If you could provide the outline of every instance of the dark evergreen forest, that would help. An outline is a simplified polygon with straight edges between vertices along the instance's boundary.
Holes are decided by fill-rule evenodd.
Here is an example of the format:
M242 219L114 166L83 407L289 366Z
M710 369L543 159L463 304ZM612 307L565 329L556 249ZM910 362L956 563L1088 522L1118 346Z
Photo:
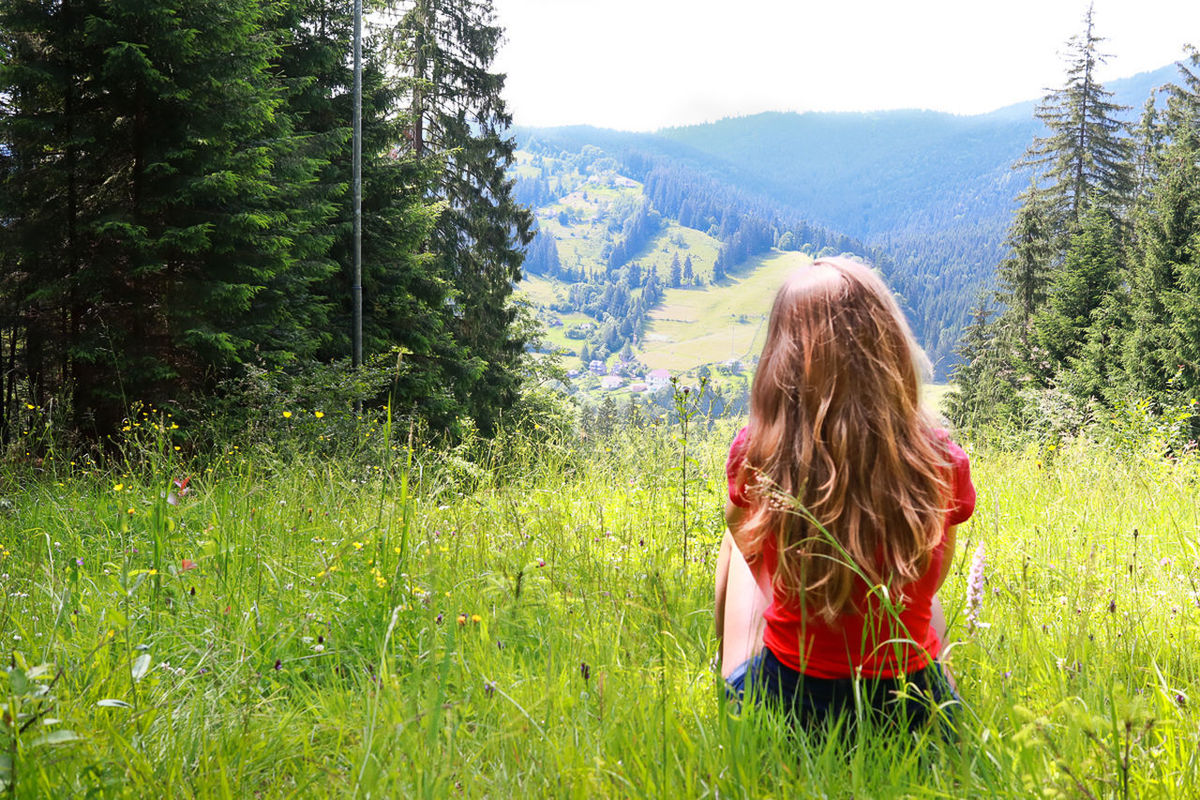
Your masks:
M300 377L320 365L344 364L351 356L352 238L351 152L353 4L336 0L289 0L268 4L237 0L68 0L58 3L11 0L0 9L0 434L9 440L25 407L53 410L56 422L95 442L115 431L135 403L197 417L248 374ZM391 365L381 391L400 413L411 414L439 430L450 430L463 418L489 431L515 399L528 335L509 302L532 224L505 174L513 153L501 76L490 69L501 36L489 0L401 0L369 3L363 54L362 246L365 362Z

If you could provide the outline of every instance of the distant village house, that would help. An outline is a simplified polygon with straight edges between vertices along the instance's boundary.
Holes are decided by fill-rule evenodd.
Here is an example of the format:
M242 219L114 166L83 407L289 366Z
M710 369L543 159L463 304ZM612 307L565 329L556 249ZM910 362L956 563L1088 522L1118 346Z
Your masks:
M605 390L614 390L619 388L624 384L624 380L620 377L616 376L604 376L600 382L601 388Z
M664 369L658 369L650 372L645 376L645 381L651 391L656 391L669 385L671 376L668 370Z

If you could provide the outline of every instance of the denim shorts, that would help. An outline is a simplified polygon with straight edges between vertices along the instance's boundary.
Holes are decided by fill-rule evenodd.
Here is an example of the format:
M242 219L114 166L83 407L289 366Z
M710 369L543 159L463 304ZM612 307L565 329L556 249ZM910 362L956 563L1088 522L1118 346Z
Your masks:
M769 649L764 648L758 655L739 666L726 680L725 692L728 698L739 705L749 697L750 702L780 709L789 714L796 723L811 730L848 714L851 721L865 716L893 723L913 732L925 727L936 715L948 729L952 727L955 708L962 703L936 659L923 669L897 678L850 678L828 679L804 675L781 663Z

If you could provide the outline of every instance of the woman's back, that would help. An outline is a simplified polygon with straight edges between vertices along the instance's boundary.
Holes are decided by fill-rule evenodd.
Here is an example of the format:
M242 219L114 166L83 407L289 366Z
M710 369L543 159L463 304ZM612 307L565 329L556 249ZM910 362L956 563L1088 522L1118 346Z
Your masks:
M934 423L920 403L921 354L895 301L878 276L862 265L842 259L825 259L796 271L777 294L751 394L750 424L735 440L727 467L731 484L726 518L734 545L727 548L737 570L718 568L718 613L723 611L722 576L736 575L743 593L767 586L758 617L747 622L719 618L718 628L744 636L739 650L754 652L760 627L764 651L740 673L751 676L765 664L779 666L774 686L803 685L788 672L817 683L863 676L887 679L920 674L935 663L941 641L934 622L940 610L934 599L953 553L954 526L969 517L975 501L966 456ZM726 658L726 675L737 672Z
M966 520L974 510L975 495L966 454L943 430L931 431L945 449L952 492L941 538L931 553L928 567L918 579L900 588L903 594L892 603L859 576L852 591L852 608L831 620L806 611L804 604L777 588L765 613L764 643L785 665L807 675L824 678L844 678L856 675L892 677L922 669L940 653L941 639L932 625L932 603L947 559L945 530ZM726 468L731 501L745 508L751 508L746 489L740 481L750 430L744 427L733 442ZM761 555L765 571L774 576L778 566L778 551L775 538L765 538Z

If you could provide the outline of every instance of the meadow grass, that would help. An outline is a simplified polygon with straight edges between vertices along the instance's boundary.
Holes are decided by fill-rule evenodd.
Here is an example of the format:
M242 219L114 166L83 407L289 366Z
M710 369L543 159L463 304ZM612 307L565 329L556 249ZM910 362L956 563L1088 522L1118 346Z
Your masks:
M726 423L689 437L686 476L679 429L625 430L609 442L508 438L490 455L413 449L383 428L351 459L277 455L260 446L182 463L171 448L152 441L133 447L121 468L9 466L0 483L1 641L8 671L1 769L12 797L763 797L1195 797L1200 692L1196 464L1077 442L1051 447L971 453L980 502L972 520L959 528L957 557L942 595L952 627L947 657L964 701L957 738L930 731L910 737L862 725L826 736L793 733L772 713L730 708L712 671L712 574L722 529L723 460L734 427ZM979 628L967 632L963 612L967 564L980 543L988 559Z
M773 251L767 255L754 258L718 286L666 290L662 302L652 310L639 357L648 365L679 371L691 369L705 363L714 363L733 358L747 360L761 349L766 333L766 320L779 287L792 270L810 261L811 257L799 252Z

